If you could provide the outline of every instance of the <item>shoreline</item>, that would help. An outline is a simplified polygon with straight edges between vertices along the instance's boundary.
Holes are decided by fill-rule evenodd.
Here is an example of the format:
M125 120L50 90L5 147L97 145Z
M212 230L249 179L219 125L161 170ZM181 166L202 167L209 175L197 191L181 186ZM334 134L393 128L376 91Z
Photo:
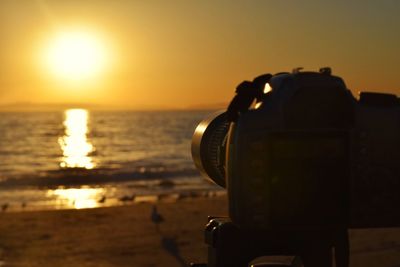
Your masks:
M226 190L214 184L199 176L187 176L168 178L164 177L141 179L131 179L125 182L118 180L109 180L103 183L86 183L85 176L78 176L80 184L62 184L41 186L37 185L32 186L0 186L0 211L13 212L39 210L49 210L95 208L117 206L134 203L146 202L169 201L175 201L186 198L220 195L225 195ZM43 179L40 177L28 179L29 180L38 180Z
M139 204L146 203L156 204L160 202L168 202L173 203L184 199L201 198L209 198L226 196L226 190L221 188L209 188L185 189L177 187L166 188L152 192L139 192L132 190L128 187L123 185L119 187L112 186L99 185L95 187L85 186L76 188L74 187L63 187L55 189L29 189L0 190L5 194L12 195L9 197L3 196L0 203L0 213L41 211L62 210L71 210L90 209L105 208Z

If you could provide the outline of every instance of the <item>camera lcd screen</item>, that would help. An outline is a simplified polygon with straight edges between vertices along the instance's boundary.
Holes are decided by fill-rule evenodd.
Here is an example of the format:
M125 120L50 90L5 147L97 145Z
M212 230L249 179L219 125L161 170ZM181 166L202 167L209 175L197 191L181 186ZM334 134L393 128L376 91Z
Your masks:
M268 156L270 181L271 211L271 216L277 224L300 225L343 225L347 219L345 205L347 197L347 189L346 182L349 176L349 159L348 134L340 131L319 131L274 133L268 136L270 152Z
M342 139L333 137L318 137L308 138L300 137L294 136L296 137L290 136L292 137L283 137L275 138L271 144L274 158L285 159L307 159L336 158L343 158L346 154L346 147Z
M276 163L287 160L289 161L294 160L313 163L317 160L324 161L328 160L341 161L343 160L348 161L349 157L349 137L347 132L341 131L288 131L290 132L278 133L273 133L269 135L269 147L273 161Z

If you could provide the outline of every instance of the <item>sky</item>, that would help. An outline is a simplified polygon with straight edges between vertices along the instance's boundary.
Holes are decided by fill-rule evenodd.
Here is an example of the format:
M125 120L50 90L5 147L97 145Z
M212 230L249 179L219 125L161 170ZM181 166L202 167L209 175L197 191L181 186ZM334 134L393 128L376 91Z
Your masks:
M0 105L25 102L54 104L67 103L85 103L123 108L138 109L191 108L226 103L233 97L235 88L242 80L250 80L261 74L289 71L297 67L315 71L322 67L330 66L334 74L342 77L355 95L360 91L376 91L400 94L399 68L400 64L400 0L365 0L343 1L312 0L304 1L297 0L273 1L268 0L226 1L205 0L201 1L106 0L0 0ZM86 70L93 73L87 78L62 77L60 73L66 62L77 55L70 55L54 48L58 36L64 32L78 32L86 34L95 44L87 45L89 50L98 49L100 54L93 56L95 64L89 65ZM53 61L61 57L64 63L48 64L49 53L54 50ZM69 65L75 73L82 68L82 64L74 61ZM90 52L85 51L77 57L86 57Z

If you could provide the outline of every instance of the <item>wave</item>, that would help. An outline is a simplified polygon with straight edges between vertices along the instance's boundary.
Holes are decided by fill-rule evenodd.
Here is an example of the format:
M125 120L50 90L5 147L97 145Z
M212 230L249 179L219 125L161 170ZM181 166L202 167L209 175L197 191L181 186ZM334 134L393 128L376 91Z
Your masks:
M159 167L146 168L142 167L134 170L97 169L71 168L44 172L35 176L29 175L23 175L18 177L6 178L0 181L0 187L27 187L50 188L62 186L99 185L135 181L166 180L176 178L192 178L199 177L198 171L192 168L190 169L170 169L170 170Z

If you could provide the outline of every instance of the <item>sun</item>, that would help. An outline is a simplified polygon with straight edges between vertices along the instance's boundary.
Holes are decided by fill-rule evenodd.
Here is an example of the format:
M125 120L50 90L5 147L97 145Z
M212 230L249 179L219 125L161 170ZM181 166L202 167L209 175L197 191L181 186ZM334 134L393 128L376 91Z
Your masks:
M80 31L67 31L57 33L51 40L45 50L45 62L48 69L55 76L64 80L77 81L87 80L98 77L105 68L107 64L108 56L107 50L104 42L93 33Z

